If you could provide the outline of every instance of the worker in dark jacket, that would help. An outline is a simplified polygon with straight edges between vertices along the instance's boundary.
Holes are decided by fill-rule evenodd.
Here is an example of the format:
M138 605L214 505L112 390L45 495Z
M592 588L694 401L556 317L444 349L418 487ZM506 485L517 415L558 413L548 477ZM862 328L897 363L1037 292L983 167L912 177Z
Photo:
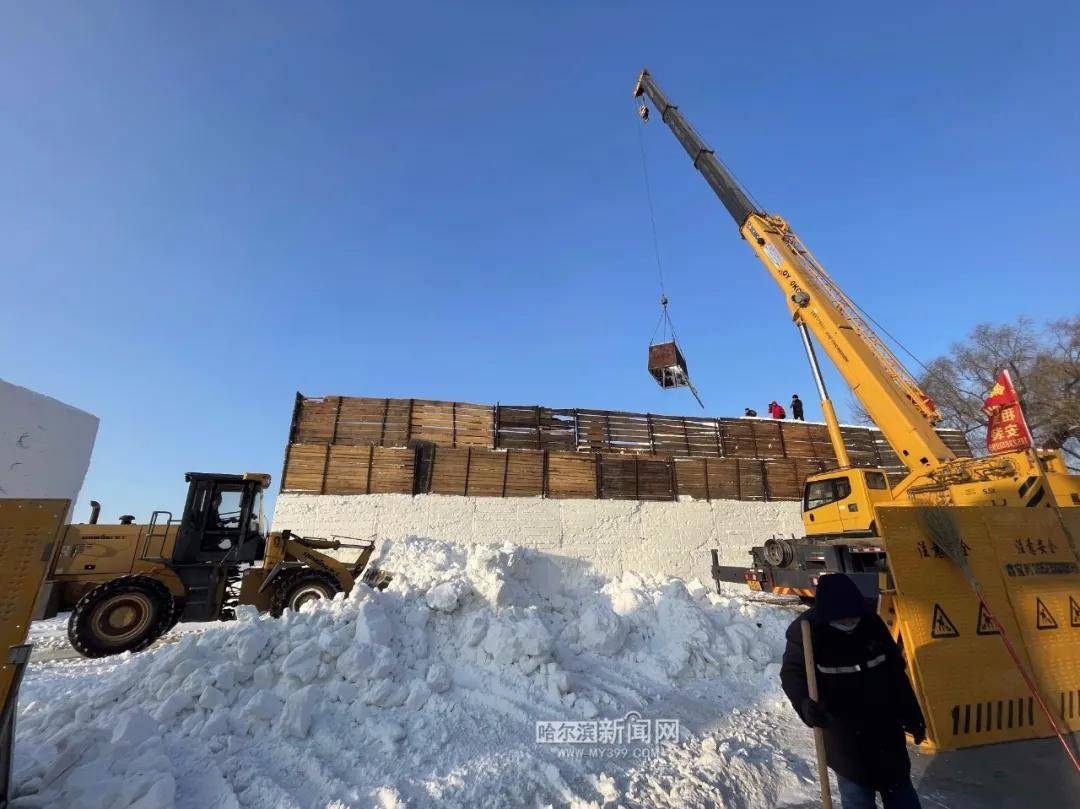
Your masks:
M904 659L884 623L871 609L853 581L845 574L828 574L818 580L815 605L792 623L786 632L787 644L780 675L784 691L806 725L823 728L827 765L836 773L844 809L870 809L875 806L875 793L881 793L885 809L917 809L920 805L911 781L904 731L911 733L917 745L925 739L925 722L906 673ZM809 698L800 622L810 621L819 694L818 702Z
M797 394L793 394L791 402L791 411L793 420L804 420L804 414L803 403Z

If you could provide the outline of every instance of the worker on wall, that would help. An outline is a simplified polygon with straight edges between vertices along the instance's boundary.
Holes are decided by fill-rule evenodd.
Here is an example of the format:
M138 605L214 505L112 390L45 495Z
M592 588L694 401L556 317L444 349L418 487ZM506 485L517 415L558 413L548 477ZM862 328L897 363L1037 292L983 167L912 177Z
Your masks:
M799 420L804 421L804 414L803 403L797 394L793 394L790 406L793 420Z
M770 404L768 409L771 417L774 419L784 419L786 416L786 412L782 406L774 400Z
M757 417L757 411L756 411L748 407L744 409L744 417Z
M873 809L877 792L881 794L885 809L917 809L921 806L910 777L910 762L906 748L905 731L911 733L917 745L925 738L925 722L907 675L903 657L882 620L874 613L850 577L840 573L821 576L817 588L815 605L790 625L780 674L783 690L806 725L823 728L827 763L837 776L843 809ZM809 698L801 628L801 621L810 621L820 700Z

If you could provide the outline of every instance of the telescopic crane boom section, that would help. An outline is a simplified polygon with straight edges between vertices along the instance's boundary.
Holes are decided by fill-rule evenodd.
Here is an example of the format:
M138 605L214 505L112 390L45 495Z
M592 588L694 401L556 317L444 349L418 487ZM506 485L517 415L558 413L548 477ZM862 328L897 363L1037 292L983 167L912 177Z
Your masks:
M851 300L843 293L781 217L769 215L758 207L694 130L675 105L666 98L646 69L641 72L634 89L634 95L648 97L735 221L741 233L784 294L795 325L804 325L813 333L882 434L912 473L894 489L894 496L906 490L917 478L957 458L933 429L942 418L927 395L869 325ZM833 446L842 465L847 457L831 402L823 396L823 406Z
M742 188L704 142L677 108L668 101L646 69L640 75L634 91L635 97L647 96L692 160L694 165L704 177L734 219L740 229L751 214L766 215L756 207Z

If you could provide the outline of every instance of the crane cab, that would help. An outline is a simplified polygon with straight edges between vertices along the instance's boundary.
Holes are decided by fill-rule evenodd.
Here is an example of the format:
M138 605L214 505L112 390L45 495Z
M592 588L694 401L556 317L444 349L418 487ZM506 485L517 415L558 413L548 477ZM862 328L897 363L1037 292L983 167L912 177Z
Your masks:
M892 501L888 478L883 470L874 468L846 468L809 476L804 484L803 497L803 522L807 535L814 537L860 537L877 535L877 527L874 521L874 504Z

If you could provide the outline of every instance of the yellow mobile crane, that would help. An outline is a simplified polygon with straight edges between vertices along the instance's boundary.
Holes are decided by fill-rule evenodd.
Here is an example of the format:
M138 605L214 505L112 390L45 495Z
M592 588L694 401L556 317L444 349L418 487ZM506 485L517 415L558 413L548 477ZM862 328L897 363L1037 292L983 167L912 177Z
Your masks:
M912 679L929 721L931 744L944 748L1058 733L1058 725L1080 730L1080 563L1075 539L1080 533L1080 476L1070 474L1060 452L1036 449L982 458L958 458L933 429L942 419L934 404L784 220L759 208L643 69L633 93L650 101L735 221L739 231L779 287L810 361L838 468L807 477L803 492L804 538L770 539L754 550L751 570L712 566L716 579L745 578L752 588L812 596L820 574L848 572L867 596L878 598L878 611L908 655ZM819 368L812 333L909 472L903 479L890 484L883 469L853 467ZM648 121L649 107L643 102L638 113Z
M959 458L934 430L942 419L933 402L870 326L856 306L833 281L782 217L761 211L657 85L648 71L641 71L633 95L648 97L735 221L740 232L784 294L786 304L806 351L821 401L828 432L840 468L808 477L804 485L803 516L807 537L812 540L858 540L844 546L864 553L867 571L877 574L881 553L873 539L880 534L876 507L888 504L908 504L969 506L1080 507L1080 476L1071 475L1059 451L1041 450L1021 451L985 458ZM817 359L811 333L817 340L910 473L891 486L883 469L852 467ZM837 558L816 542L803 546L778 538L766 544L762 555L771 569L804 568L817 573L831 561L850 564L859 560ZM770 590L771 579L752 581ZM806 590L806 577L797 577L801 590ZM824 553L833 559L818 559Z

